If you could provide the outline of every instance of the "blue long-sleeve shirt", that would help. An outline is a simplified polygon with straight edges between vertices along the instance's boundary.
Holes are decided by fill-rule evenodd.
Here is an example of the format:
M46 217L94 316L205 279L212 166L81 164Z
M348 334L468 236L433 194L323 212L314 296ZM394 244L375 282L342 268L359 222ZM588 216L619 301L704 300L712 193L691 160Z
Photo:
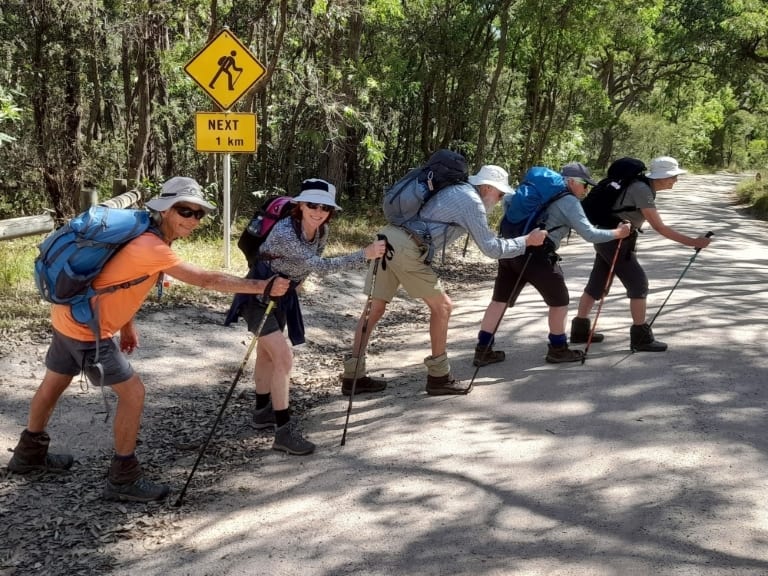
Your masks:
M613 230L600 229L592 225L586 216L579 200L575 195L569 194L559 199L548 207L545 225L547 231L549 231L548 238L555 244L555 249L559 248L561 240L573 229L576 233L590 243L604 243L614 239Z
M444 250L467 232L484 255L495 259L515 257L525 253L526 247L524 238L503 239L499 237L488 227L486 210L481 198L476 189L471 184L456 184L442 190L425 203L420 212L420 219L425 222L432 237L433 245L436 251Z

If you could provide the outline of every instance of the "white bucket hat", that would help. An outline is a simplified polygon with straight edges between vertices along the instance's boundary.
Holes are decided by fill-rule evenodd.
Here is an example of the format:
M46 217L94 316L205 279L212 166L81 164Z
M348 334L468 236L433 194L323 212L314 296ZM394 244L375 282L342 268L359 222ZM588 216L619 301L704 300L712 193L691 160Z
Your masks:
M169 209L178 202L185 202L197 205L201 207L208 213L215 211L215 206L206 201L201 186L192 178L176 176L166 181L162 186L160 194L146 203L146 206L152 210L159 212L163 212Z
M475 186L485 185L489 185L495 188L505 194L509 194L513 193L513 189L508 184L508 172L499 166L493 165L485 165L480 168L477 174L469 176L469 183Z
M678 161L672 157L666 156L662 156L652 160L650 164L650 169L645 175L650 179L661 179L676 176L687 173L687 171L679 168Z
M334 207L337 211L342 209L335 203L336 189L334 185L322 179L307 179L302 182L300 194L292 199L293 203L304 202L310 202Z

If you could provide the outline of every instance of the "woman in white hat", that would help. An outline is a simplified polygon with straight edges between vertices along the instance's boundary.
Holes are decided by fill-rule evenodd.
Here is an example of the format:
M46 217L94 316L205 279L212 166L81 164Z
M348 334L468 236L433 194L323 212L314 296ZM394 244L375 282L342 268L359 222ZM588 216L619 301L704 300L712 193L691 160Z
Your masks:
M303 342L303 323L296 288L311 273L324 275L355 267L363 268L367 261L381 257L385 250L385 242L380 240L371 243L363 249L344 256L326 258L322 257L329 235L329 224L335 213L342 209L336 202L336 187L323 179L309 179L302 182L300 194L291 200L295 205L289 217L279 220L272 229L259 250L259 260L249 273L249 277L266 279L276 274L291 280L291 287L266 320L258 340L254 378L256 390L256 407L253 418L253 426L258 429L276 428L273 449L296 455L305 455L314 451L315 445L300 435L295 419L290 419L289 400L289 378L293 361L292 350L282 332L288 326L292 342L298 344ZM233 304L233 312L246 318L249 330L255 330L260 324L267 306L261 299L249 297Z
M629 299L632 324L630 331L630 346L634 351L657 352L667 351L667 344L655 339L651 326L646 321L646 302L649 286L647 277L635 254L635 245L637 233L646 221L656 232L673 241L698 249L706 248L710 243L710 239L704 236L694 237L680 233L664 223L656 207L655 201L657 192L672 189L679 176L686 173L673 157L663 156L652 160L645 181L641 178L633 181L616 201L614 208L618 217L632 225L633 233L628 241L622 244L615 265L615 274L625 287ZM596 300L600 299L607 281L612 260L617 247L615 243L595 244L596 255L590 277L578 305L577 321L586 322Z

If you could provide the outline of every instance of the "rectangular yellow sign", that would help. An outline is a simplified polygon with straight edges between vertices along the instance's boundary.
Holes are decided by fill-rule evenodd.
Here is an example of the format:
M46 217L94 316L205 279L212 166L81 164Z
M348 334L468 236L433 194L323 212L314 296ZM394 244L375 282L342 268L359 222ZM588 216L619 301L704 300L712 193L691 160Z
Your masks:
M257 130L256 115L251 113L219 113L195 112L195 149L200 152L227 153L255 153L257 148Z

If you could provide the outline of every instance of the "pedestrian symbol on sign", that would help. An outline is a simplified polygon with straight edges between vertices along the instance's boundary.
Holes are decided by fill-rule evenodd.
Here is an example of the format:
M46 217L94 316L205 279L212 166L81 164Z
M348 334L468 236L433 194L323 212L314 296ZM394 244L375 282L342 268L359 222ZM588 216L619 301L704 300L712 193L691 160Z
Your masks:
M255 57L226 27L218 34L185 65L185 71L213 100L222 110L227 111L246 93L252 88L257 81L265 75L266 70Z
M243 69L237 66L235 60L237 53L235 50L231 50L230 55L221 56L218 60L219 68L209 84L210 89L215 89L216 82L222 74L226 74L227 78L228 91L234 91L236 83L242 73ZM233 78L232 70L238 72L237 76Z

